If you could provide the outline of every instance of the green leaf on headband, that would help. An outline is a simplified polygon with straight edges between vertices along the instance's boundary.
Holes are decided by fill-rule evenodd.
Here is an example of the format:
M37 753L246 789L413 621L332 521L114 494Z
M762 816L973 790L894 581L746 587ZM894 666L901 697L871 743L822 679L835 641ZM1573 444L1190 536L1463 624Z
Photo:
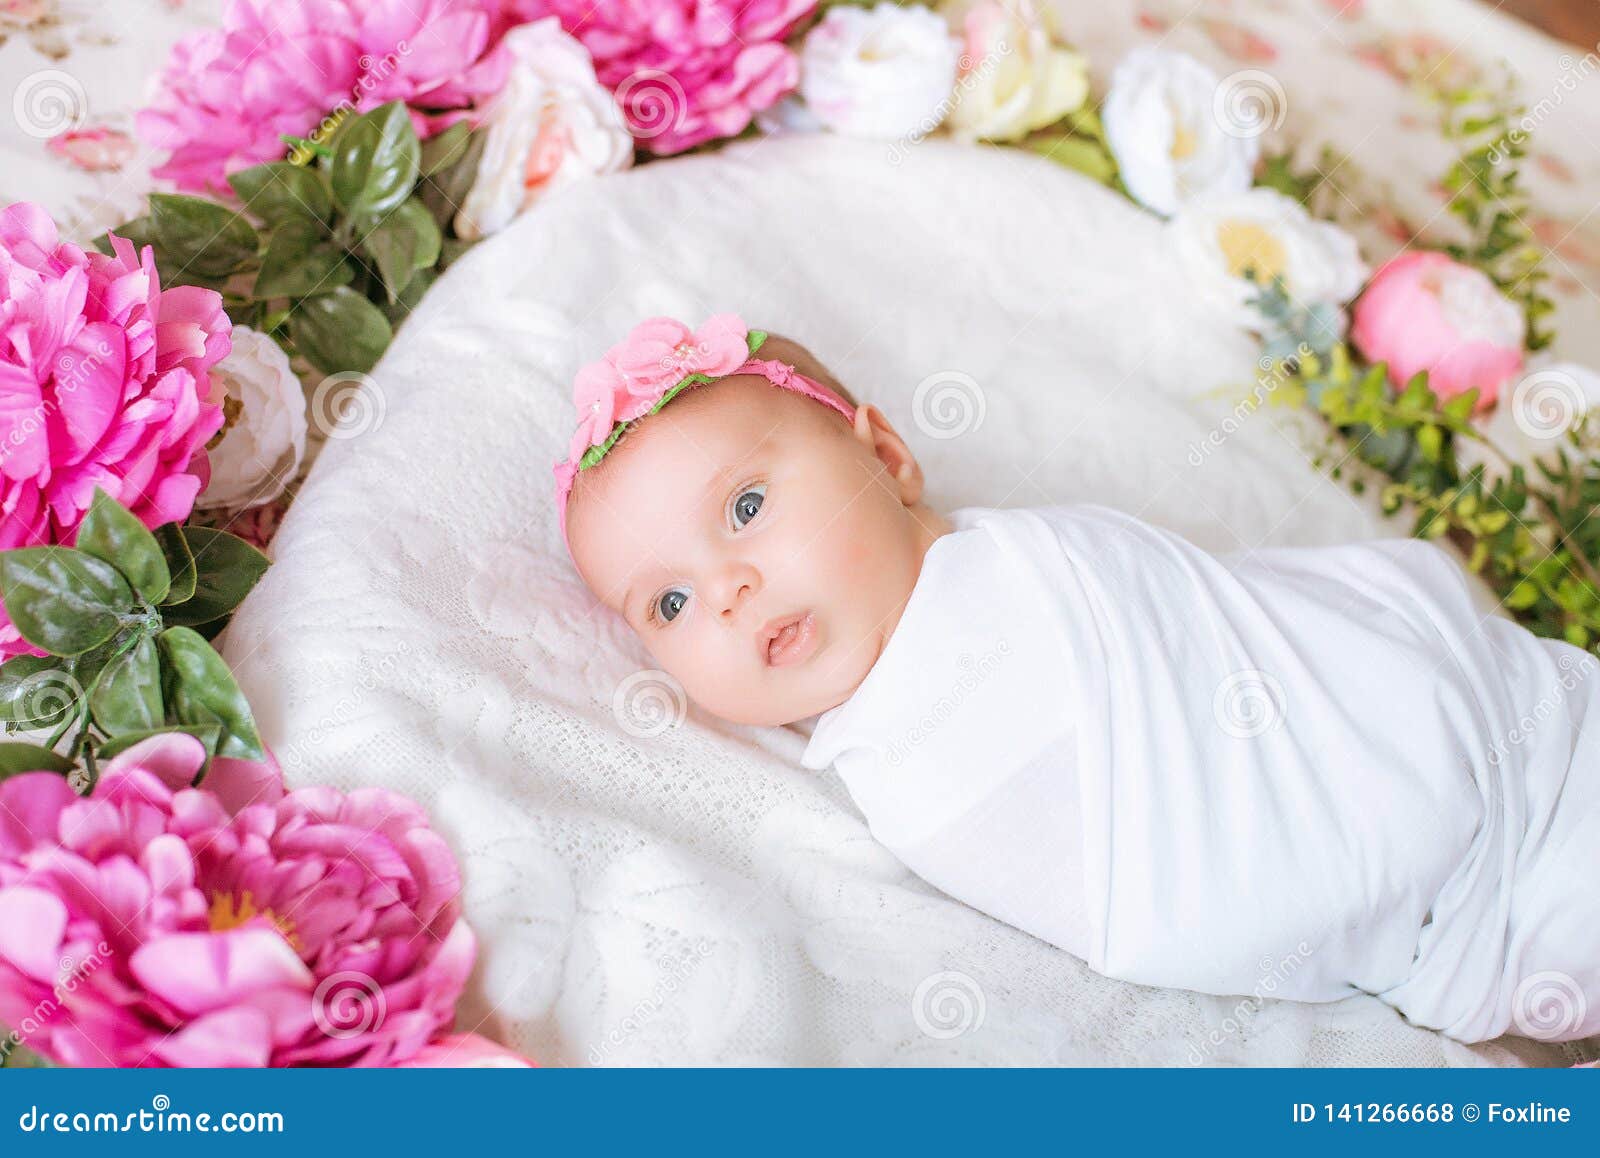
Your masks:
M149 198L153 234L156 242L178 269L171 271L173 278L169 279L163 269L163 283L189 275L204 279L224 278L255 259L260 242L255 230L243 217L223 205L202 198L172 194L151 193Z
M228 177L229 184L248 210L269 224L282 225L292 221L309 219L326 222L332 218L332 201L322 173L315 169L278 161L251 167L234 173Z
M349 283L353 277L353 271L345 260L345 252L328 239L322 226L312 219L300 218L283 223L273 232L251 294L257 300L285 297L300 297L328 291Z
M224 659L193 629L179 626L166 629L158 638L163 670L162 684L170 722L186 725L216 725L222 730L215 750L219 755L257 760L263 759L263 751L250 709Z
M420 168L420 147L405 104L396 100L345 122L334 137L331 182L334 202L351 217L388 213L410 196L418 180Z
M185 538L194 558L194 588L192 596L181 604L163 608L162 615L166 625L197 626L229 614L244 598L268 569L270 562L265 554L236 536L209 527L191 526L185 529Z
M77 537L77 548L116 567L140 595L151 604L158 604L167 597L171 582L171 573L161 547L155 537L131 511L97 487L89 511L80 525Z
M25 640L55 656L71 656L86 652L109 639L118 629L123 614L131 611L135 595L116 567L92 555L63 546L16 549L0 553L0 590L6 610Z
M750 356L754 356L770 335L766 331L750 330L747 334L747 345Z
M360 249L375 262L390 303L395 303L418 271L431 268L439 257L442 235L439 227L420 200L414 197L404 202L388 215L376 220L367 230L360 232Z
M75 766L73 762L47 748L23 742L0 742L0 781L22 772L45 771L63 774L70 772Z
M325 374L348 371L363 372L372 370L393 337L390 323L380 310L363 296L345 286L331 292L303 299L296 304L289 321L290 333L297 351Z
M132 731L142 731L161 725L164 719L159 658L155 644L148 635L141 635L130 650L111 660L100 673L90 692L90 708L94 720L105 733L112 735Z

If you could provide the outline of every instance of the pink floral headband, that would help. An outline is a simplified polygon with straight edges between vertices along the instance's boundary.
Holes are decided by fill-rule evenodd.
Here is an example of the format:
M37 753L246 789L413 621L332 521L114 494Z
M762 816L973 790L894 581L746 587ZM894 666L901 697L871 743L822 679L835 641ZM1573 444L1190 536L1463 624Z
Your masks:
M555 465L556 502L562 535L566 538L566 507L577 472L597 465L633 421L657 411L685 388L737 374L752 374L831 407L853 423L855 409L835 392L780 361L754 357L768 336L764 331L749 330L737 314L721 314L708 319L696 333L671 318L653 318L640 323L599 361L583 366L574 380L574 403L579 419L569 447L569 459Z

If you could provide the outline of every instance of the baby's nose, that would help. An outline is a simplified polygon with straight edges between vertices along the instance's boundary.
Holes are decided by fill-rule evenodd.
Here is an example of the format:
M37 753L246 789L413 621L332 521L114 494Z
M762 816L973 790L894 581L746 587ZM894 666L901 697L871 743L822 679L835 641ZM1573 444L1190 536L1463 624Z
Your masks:
M737 564L728 568L717 584L717 600L722 620L730 620L738 613L745 603L759 591L760 579L755 569L743 564Z

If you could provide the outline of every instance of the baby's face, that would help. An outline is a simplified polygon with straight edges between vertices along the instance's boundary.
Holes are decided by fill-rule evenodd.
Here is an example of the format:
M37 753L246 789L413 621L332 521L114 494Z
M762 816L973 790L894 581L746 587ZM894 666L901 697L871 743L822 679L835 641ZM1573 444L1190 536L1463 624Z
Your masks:
M784 725L830 709L849 697L874 665L908 601L928 546L948 525L921 503L922 477L904 444L875 409L862 406L854 427L826 406L747 374L688 391L639 424L600 464L580 474L568 511L568 537L578 569L599 600L623 616L661 666L707 711L737 723Z

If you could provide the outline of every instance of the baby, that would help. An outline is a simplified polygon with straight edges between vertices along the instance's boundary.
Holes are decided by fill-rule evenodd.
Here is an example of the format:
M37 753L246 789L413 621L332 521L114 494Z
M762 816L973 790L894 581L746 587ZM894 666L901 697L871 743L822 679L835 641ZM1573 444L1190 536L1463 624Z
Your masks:
M1124 980L1203 991L1324 1001L1374 993L1415 1022L1472 1042L1511 1032L1558 1041L1600 1033L1600 684L1595 656L1474 610L1461 569L1436 546L1410 540L1212 556L1174 535L1099 506L935 512L913 453L876 407L855 402L805 349L721 314L695 332L669 319L648 320L575 380L578 428L555 486L563 533L581 576L704 710L743 724L782 725L820 715L803 758L809 768L835 766L878 839L931 884Z

